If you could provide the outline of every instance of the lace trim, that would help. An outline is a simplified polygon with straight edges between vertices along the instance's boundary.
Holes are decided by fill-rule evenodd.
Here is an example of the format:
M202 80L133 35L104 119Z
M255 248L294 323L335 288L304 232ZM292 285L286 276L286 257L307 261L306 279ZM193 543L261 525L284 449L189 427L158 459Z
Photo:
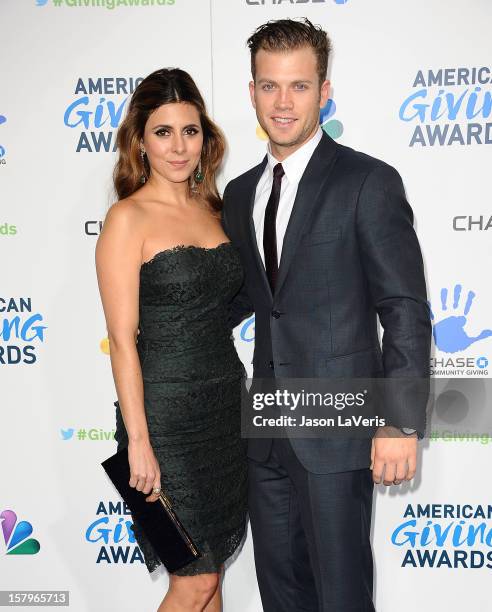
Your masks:
M193 561L182 568L173 572L173 574L182 576L193 575L208 573L220 572L222 564L228 562L228 565L236 559L243 546L246 539L246 520L242 525L232 531L228 537L217 550L212 551L208 550L202 550L202 557ZM139 547L144 559L145 564L149 573L152 573L160 567L162 563L155 552L154 548L144 534L138 522L133 519L132 528Z
M189 245L179 244L169 248L157 252L150 260L146 261L141 264L141 268L154 262L158 259L165 254L171 253L175 253L182 250L190 249L194 249L202 251L213 251L218 249L226 245L232 244L231 241L224 241L213 247L203 247L195 245Z

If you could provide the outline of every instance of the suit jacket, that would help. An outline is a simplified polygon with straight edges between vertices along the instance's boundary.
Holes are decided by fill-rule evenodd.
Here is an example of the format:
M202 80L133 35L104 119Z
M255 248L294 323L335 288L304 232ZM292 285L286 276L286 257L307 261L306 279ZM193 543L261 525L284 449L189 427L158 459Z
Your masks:
M380 377L429 377L431 327L421 251L413 226L413 213L406 199L401 179L396 170L386 163L337 143L324 133L302 176L284 239L276 287L272 294L258 249L252 216L256 187L268 159L228 183L224 193L223 228L239 250L245 272L245 283L230 305L230 323L233 328L245 317L255 312L255 345L253 363L255 378ZM326 473L365 468L370 465L371 440L292 439L291 444L299 460L311 472ZM249 439L247 455L260 462L268 457L272 439ZM412 412L413 422L404 423L422 433L425 427L425 405L425 401ZM378 336L377 317L384 329L381 348Z

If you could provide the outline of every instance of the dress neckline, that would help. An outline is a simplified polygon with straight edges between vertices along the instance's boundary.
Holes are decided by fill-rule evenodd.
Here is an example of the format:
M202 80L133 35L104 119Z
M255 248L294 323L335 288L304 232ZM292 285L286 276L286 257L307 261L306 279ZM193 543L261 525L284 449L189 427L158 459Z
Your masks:
M203 251L213 251L217 250L223 246L232 244L231 241L224 241L213 247L203 247L195 245L191 245L179 244L169 248L156 252L152 257L152 258L146 261L141 263L141 269L150 264L151 264L162 256L168 253L173 253L189 249L193 249Z

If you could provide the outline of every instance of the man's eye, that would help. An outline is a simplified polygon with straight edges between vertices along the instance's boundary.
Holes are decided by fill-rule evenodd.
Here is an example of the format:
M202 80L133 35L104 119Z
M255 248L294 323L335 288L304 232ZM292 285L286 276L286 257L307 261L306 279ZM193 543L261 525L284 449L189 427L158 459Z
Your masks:
M306 84L302 83L298 83L300 84L296 84L296 89L303 90L307 89Z
M267 91L273 89L273 85L269 83L267 83L262 86L263 91L264 90Z

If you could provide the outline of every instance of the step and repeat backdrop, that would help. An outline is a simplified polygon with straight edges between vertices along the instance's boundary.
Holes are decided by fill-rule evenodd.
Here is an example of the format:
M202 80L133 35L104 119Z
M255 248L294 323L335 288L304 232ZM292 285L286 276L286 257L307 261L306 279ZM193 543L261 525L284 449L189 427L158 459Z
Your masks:
M138 81L157 68L175 66L187 69L196 80L216 121L224 129L229 146L219 186L260 161L267 145L248 98L249 54L244 41L259 24L274 18L306 16L327 29L335 46L330 68L331 98L319 116L323 129L339 142L387 161L400 171L415 215L415 224L424 255L435 334L431 366L434 377L465 378L478 385L490 376L492 353L492 289L490 284L492 220L490 189L492 126L491 4L486 0L416 0L412 2L380 0L3 0L0 7L1 54L0 135L0 415L0 590L67 590L72 611L155 610L168 587L165 569L149 575L131 531L130 515L99 464L114 451L114 392L105 324L95 276L94 247L107 209L114 200L111 182L116 133ZM492 438L473 431L457 432L450 429L437 431L420 445L420 470L411 485L390 489L378 486L374 498L373 531L377 612L449 610L489 610L492 557ZM250 533L240 553L227 570L223 588L226 612L262 612L256 581ZM254 316L234 330L237 348L250 374L255 331Z

